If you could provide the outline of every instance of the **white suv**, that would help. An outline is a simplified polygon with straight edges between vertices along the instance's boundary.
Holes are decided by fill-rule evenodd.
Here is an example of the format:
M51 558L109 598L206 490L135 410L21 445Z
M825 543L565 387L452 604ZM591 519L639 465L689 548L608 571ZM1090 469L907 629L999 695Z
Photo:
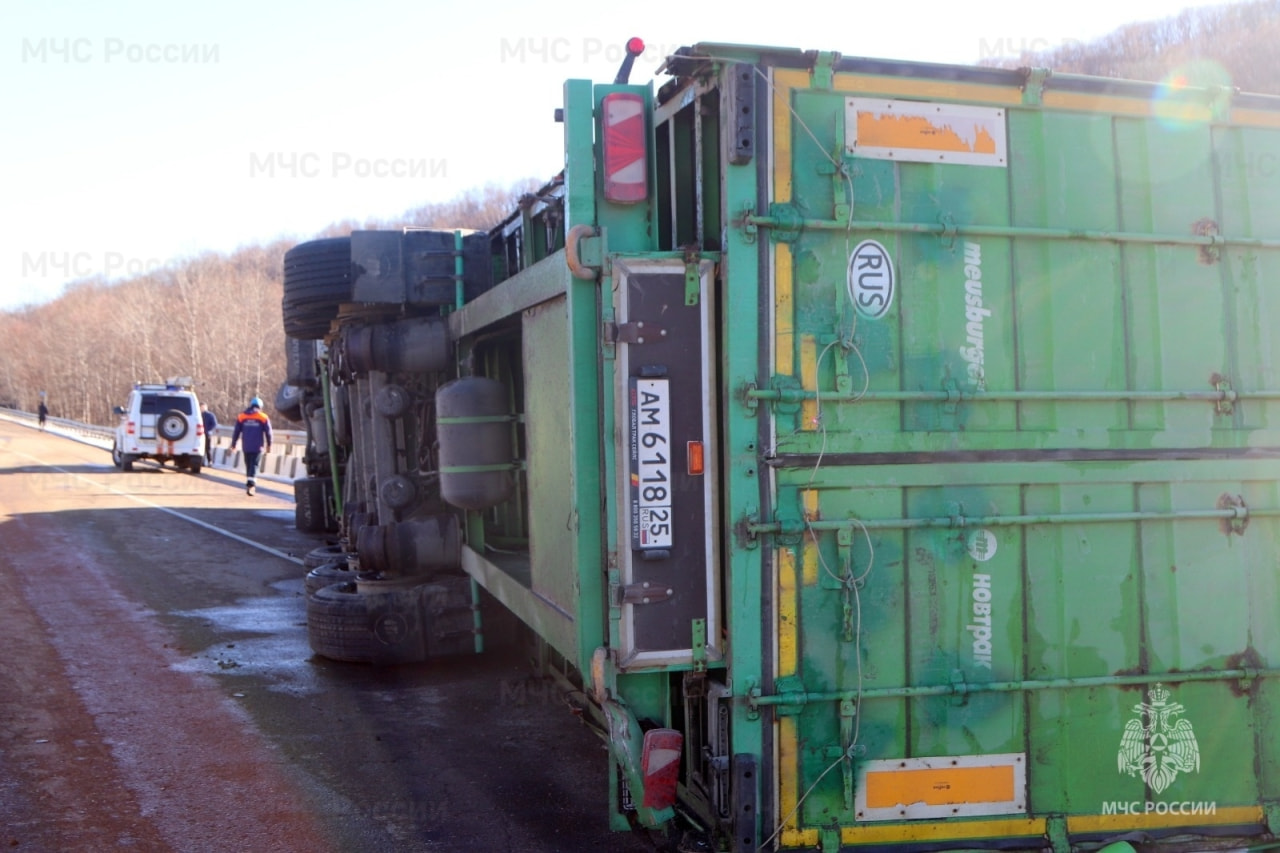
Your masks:
M166 384L136 384L131 392L126 407L116 407L115 413L120 416L111 450L113 463L124 471L131 471L133 462L141 458L155 459L162 465L172 460L178 469L198 474L204 462L204 436L203 421L196 395L191 389L190 378L170 379Z

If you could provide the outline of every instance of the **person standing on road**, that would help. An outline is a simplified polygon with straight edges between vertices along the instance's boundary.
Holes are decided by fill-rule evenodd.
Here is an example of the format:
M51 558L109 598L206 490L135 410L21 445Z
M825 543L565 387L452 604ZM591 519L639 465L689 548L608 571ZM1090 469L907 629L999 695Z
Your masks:
M213 464L212 443L213 434L219 424L216 416L213 412L209 410L207 404L201 402L200 406L205 438L205 452L206 464L210 466Z
M246 493L251 496L255 494L255 478L260 457L263 452L270 452L272 441L271 425L268 417L262 410L262 400L255 396L251 400L247 409L238 415L230 443L230 450L234 451L238 442L243 438L243 447L247 476Z
M42 399L38 406L38 419L39 427L43 430L46 426L46 422L49 412L48 407Z

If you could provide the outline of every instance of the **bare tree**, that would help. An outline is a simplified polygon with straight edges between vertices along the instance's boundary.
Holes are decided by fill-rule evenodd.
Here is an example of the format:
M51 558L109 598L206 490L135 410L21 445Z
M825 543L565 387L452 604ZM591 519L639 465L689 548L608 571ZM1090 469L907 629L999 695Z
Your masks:
M1179 14L1162 20L1127 25L1088 44L1069 44L1055 50L1023 53L1020 57L986 61L982 64L1013 68L1028 66L1048 67L1056 71L1156 82L1167 81L1206 87L1229 86L1245 91L1280 94L1280 64L1274 47L1280 37L1280 0L1257 0L1184 10Z

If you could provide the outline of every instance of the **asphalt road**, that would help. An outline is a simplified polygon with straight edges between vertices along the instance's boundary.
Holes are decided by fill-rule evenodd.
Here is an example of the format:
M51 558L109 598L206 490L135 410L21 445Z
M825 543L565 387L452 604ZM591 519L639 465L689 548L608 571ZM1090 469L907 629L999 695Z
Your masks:
M292 492L286 484L266 483L250 498L234 473L207 469L198 477L140 462L129 475L112 468L107 451L12 423L0 422L0 752L0 848L21 851L137 850L144 851L638 851L654 849L638 836L608 830L606 757L602 742L573 715L560 691L533 676L522 649L510 642L479 655L383 669L313 657L306 639L302 556L323 542L294 530Z

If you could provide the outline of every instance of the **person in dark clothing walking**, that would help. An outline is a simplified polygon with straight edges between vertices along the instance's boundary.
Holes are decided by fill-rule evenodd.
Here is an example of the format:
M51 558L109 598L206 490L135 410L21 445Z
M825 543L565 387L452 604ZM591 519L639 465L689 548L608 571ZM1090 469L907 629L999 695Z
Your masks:
M38 406L38 422L41 429L45 428L49 411L45 403L41 401Z
M243 439L243 449L247 474L246 493L251 496L255 494L255 477L262 452L270 452L272 443L271 425L268 416L261 411L262 400L256 396L250 401L248 409L238 415L230 443L230 450L234 451L238 442Z
M200 407L205 439L205 451L206 465L213 465L212 444L213 434L219 424L216 416L213 412L209 410L207 404L201 403Z

